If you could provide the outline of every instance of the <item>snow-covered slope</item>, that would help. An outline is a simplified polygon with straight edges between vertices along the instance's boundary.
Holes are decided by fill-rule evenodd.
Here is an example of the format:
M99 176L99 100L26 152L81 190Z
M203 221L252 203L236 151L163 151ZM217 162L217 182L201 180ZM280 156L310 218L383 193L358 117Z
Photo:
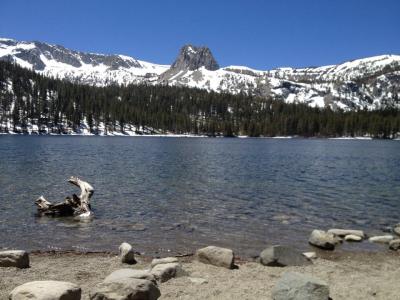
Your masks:
M176 60L171 66L155 64L138 60L124 55L107 55L86 53L70 50L60 46L47 44L39 42L23 42L7 39L0 39L0 59L14 61L24 67L30 68L44 75L67 79L73 81L101 86L115 83L120 84L139 83L178 85L206 89L212 91L234 93L242 93L260 96L269 96L281 99L287 102L297 102L306 103L312 106L351 109L363 108L376 109L387 106L400 107L400 55L385 55L356 60L336 65L302 69L282 68L266 71L254 70L248 67L234 66L219 68L218 64L207 47L196 47L188 44L182 48Z
M400 55L385 55L356 60L337 65L312 68L297 69L289 68L283 68L267 71L255 70L247 67L235 66L224 67L214 71L202 67L196 70L180 70L168 78L168 84L202 88L220 92L243 93L261 96L269 96L282 99L289 103L297 102L306 103L312 106L323 107L340 108L348 110L361 108L376 109L387 106L400 107Z
M0 39L0 59L14 61L24 67L32 69L44 75L53 77L64 78L73 81L101 86L115 83L119 84L140 83L144 81L157 81L159 75L169 69L169 65L160 65L138 60L128 56L122 55L106 55L80 52L67 49L61 46L55 45L51 45L39 42L20 42L8 39Z

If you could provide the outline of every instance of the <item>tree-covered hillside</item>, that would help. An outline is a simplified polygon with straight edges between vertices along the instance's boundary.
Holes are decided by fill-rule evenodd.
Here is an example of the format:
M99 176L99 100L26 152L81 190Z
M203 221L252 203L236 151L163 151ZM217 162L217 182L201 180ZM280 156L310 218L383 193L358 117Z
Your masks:
M45 133L58 133L79 132L83 128L91 133L124 132L148 133L203 134L213 136L219 135L230 136L244 135L253 136L279 136L296 135L308 137L369 136L382 138L396 137L400 130L400 112L393 108L377 111L356 111L346 112L338 110L315 108L302 104L287 104L279 99L265 98L209 92L203 90L169 86L139 85L96 87L76 84L62 80L47 78L8 62L0 61L0 131L29 132L28 128L38 128L32 132Z

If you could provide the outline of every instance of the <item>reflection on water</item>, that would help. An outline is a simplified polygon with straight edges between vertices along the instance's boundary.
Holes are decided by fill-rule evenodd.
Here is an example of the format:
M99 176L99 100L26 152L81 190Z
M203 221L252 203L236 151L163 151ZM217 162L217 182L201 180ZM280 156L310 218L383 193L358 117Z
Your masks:
M310 231L315 228L346 227L359 228L371 231L399 222L400 194L400 142L391 141L234 139L87 137L58 137L0 136L0 247L37 249L115 250L122 241L132 242L136 250L152 254L169 250L184 253L203 245L214 244L231 247L241 254L252 255L269 244L280 243L292 244L305 249ZM42 194L51 201L60 201L77 190L65 181L72 175L80 176L92 184L96 190L92 202L95 218L91 223L80 223L71 218L36 218L34 200ZM372 247L364 242L362 247Z

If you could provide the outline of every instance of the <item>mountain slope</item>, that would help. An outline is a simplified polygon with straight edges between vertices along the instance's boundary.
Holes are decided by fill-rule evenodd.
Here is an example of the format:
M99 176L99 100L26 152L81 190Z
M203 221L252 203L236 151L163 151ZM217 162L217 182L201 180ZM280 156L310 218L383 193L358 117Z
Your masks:
M0 61L0 133L59 134L135 135L150 134L190 134L216 136L286 136L323 137L364 136L382 138L397 138L400 134L400 110L390 109L371 111L334 111L330 109L315 108L305 104L291 104L269 97L259 97L211 92L205 90L185 87L141 84L137 85L118 86L114 85L99 87L74 83L64 80L49 78L10 62Z
M387 107L400 107L400 55L385 55L356 60L336 65L302 69L282 68L266 71L254 70L246 67L234 66L220 68L217 62L208 48L189 45L183 47L174 63L170 66L160 65L142 61L124 55L107 55L86 53L70 50L60 46L37 42L23 42L7 39L0 39L0 59L14 61L21 66L32 69L41 74L76 82L99 86L104 86L112 84L159 84L192 87L213 91L237 94L241 93L284 100L288 103L304 103L316 107L329 107L333 109L340 108L346 110L365 108L371 110Z
M115 83L120 84L141 83L145 81L151 82L157 80L159 75L167 70L169 66L153 64L148 62L138 60L128 56L120 55L106 55L80 52L67 49L61 46L55 45L51 45L39 42L20 42L8 39L0 39L0 59L13 61L22 66L33 70L46 76L56 77L69 80L75 82L103 86Z

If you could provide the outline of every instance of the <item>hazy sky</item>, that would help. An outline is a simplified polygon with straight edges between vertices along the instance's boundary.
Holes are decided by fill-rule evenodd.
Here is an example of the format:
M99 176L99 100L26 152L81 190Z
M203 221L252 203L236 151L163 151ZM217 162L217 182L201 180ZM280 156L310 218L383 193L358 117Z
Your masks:
M176 57L180 47L187 43L209 46L221 66L234 65L244 65L260 69L269 69L275 67L291 66L295 67L333 64L352 59L382 54L400 54L400 0L278 0L274 1L262 0L229 0L223 1L213 0L170 0L146 1L64 0L1 0L0 37L14 38L20 40L37 40L62 45L68 48L90 52L124 54L140 59L157 63L170 64Z

